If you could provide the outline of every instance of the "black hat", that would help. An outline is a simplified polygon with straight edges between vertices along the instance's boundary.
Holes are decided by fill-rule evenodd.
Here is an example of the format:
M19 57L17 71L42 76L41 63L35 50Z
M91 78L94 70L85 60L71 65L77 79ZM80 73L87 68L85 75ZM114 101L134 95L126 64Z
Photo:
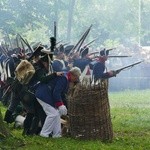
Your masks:
M50 49L53 51L56 45L56 38L54 37L50 37L50 42L51 44Z
M29 58L30 61L33 57L35 57L40 56L42 53L41 51L44 47L41 45L39 45L32 54ZM45 54L43 54L43 55L44 55Z
M80 51L80 55L84 50L84 48L81 48Z
M46 54L40 57L41 62L42 61L45 62L49 62L49 59L47 54Z
M65 47L64 51L65 55L68 55L72 49L73 49L74 45L69 45Z
M54 50L54 55L58 55L65 52L63 51L65 50L63 45L61 44L59 47Z
M84 47L81 51L80 49L81 58L85 57L88 53L89 52L89 48L87 46L85 49Z
M109 54L109 50L104 49L100 51L100 56L108 56Z
M16 64L20 62L20 60L16 54L11 55L12 59L13 57L14 63L16 63Z
M61 44L59 47L59 52L65 53L64 52L64 46Z
M54 53L54 55L58 55L59 53L59 52L58 48L55 48Z

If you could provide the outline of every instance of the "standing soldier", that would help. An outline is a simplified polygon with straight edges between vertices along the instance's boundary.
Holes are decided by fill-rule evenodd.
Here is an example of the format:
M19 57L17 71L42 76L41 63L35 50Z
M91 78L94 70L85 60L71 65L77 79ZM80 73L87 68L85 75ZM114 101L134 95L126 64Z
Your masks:
M89 63L92 61L88 56L89 48L87 47L85 47L81 49L80 52L80 57L75 59L74 58L73 66L79 67L81 70L81 72L83 72L86 66L90 64Z
M95 82L99 79L106 79L111 77L116 76L116 72L111 70L112 71L106 71L105 73L106 68L105 63L107 61L108 57L109 51L104 49L105 50L101 50L100 53L100 55L96 61L96 62L93 66L93 77Z
M55 49L54 53L55 57L52 64L53 71L58 72L63 71L67 71L67 62L65 61L64 46L62 45L60 45L60 47Z

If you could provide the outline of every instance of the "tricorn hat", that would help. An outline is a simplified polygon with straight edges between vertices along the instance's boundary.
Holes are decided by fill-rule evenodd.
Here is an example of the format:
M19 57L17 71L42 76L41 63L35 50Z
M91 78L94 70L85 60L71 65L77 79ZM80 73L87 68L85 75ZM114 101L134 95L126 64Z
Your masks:
M41 51L44 47L41 45L39 45L32 54L29 58L30 61L33 57L36 57L41 55Z

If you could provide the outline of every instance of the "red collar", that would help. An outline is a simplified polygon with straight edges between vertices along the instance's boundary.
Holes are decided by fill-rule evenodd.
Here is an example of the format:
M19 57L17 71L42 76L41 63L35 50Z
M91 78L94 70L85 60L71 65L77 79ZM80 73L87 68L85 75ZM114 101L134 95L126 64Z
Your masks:
M69 71L66 76L69 82L70 80L71 82L71 73Z
M105 63L106 60L102 57L101 56L97 58L97 61L104 63Z

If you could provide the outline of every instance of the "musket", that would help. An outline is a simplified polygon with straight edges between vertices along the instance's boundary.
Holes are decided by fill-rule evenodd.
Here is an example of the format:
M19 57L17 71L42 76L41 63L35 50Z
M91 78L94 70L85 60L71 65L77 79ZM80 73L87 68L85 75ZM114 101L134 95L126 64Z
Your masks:
M9 48L8 50L9 46L6 42L6 40L3 46L3 47L8 54Z
M62 42L64 41L62 40L59 41L55 44L57 45Z
M106 49L106 51L110 51L116 49L116 47L108 49Z
M9 84L7 88L3 94L1 98L2 99L6 96L9 91L13 91L12 90L17 83L17 80L15 78L14 81L10 84Z
M25 55L25 48L23 44L23 41L21 39L22 50L23 49Z
M91 29L92 25L87 29L87 30L83 36L83 38L76 49L75 53L76 51L77 53L80 49L82 45L85 40Z
M19 44L19 40L20 40L23 51L24 57L25 55L25 48L22 40L18 38L18 34L16 37L16 39L17 47L20 48Z
M53 60L53 56L54 50L56 47L56 37L57 31L56 22L54 22L54 36L52 37L50 37L50 50L51 54L50 55L50 59Z
M17 36L19 36L22 41L27 45L27 44L25 40L24 38L23 40L23 38L18 32Z
M108 55L108 58L122 58L131 57L133 56L127 55ZM95 56L95 58L99 58L101 56Z
M91 41L85 45L83 46L86 47L90 45L98 39L99 38L95 38L95 39Z
M27 45L32 53L34 52L33 48L32 48L26 38L26 41Z
M9 36L8 32L6 32L8 40L10 44L11 49L13 49L13 48L10 37Z
M61 44L57 47L60 48L60 46L65 46L70 44L70 42L65 43Z
M53 60L53 55L56 44L56 40L55 37L50 37L50 44L51 42L50 50L51 54L50 55L51 60Z
M99 51L95 51L95 52L90 53L90 55L97 54L101 53ZM116 49L116 47L108 49L104 50L106 51L110 51ZM109 56L109 55L108 54L108 56Z
M108 55L108 58L119 58L132 57L131 55ZM98 51L94 51L96 52L93 52L87 55L91 56L89 55L96 55L100 53ZM110 51L114 49L117 49L115 48L109 48L111 49L106 49L106 51ZM97 56L94 57L96 58L101 57L99 55Z
M70 44L68 43L63 43L65 44L60 44L57 48L59 49L64 46Z
M3 94L1 98L2 100L4 98L7 93L8 93L11 88L11 85L9 85Z
M108 58L120 58L129 57L133 57L129 55L119 55L121 56L117 55L108 55Z
M19 49L19 40L17 34L16 36L16 44Z
M16 40L17 46L19 49L19 39L20 40L22 48L24 51L25 54L25 48L23 42L24 41L20 38L21 39L18 38L18 34L17 33Z
M34 52L34 51L29 44L27 40L26 40L19 34L18 34L21 39L27 46L32 53Z
M121 71L126 69L129 68L130 68L143 62L144 60L140 61L139 61L135 63L129 65L116 70L115 69L116 74L120 73Z
M0 49L5 56L8 56L7 52L3 46L0 46L1 49Z
M57 30L56 21L54 23L54 38L56 39L57 34Z
M84 51L87 48L87 46L90 47L92 43L97 39L99 38L95 38L95 39L83 46L83 50L82 51ZM93 53L91 54L92 55L92 54L96 54L97 52L96 53ZM98 52L98 53L100 53Z
M79 40L69 53L69 56L73 54L74 52L75 54L75 50L79 44L80 44L84 37L87 31L81 36L81 38Z
M54 22L54 36L52 37L50 37L50 52L49 50L50 54L48 55L49 67L48 72L51 73L53 73L52 60L53 60L54 50L56 47L56 37L57 31L56 22Z
M92 26L92 24L84 33L81 37L79 41L77 43L72 49L69 53L68 56L70 56L74 53L78 51L82 45L90 30ZM75 50L76 50L76 51L75 52Z

